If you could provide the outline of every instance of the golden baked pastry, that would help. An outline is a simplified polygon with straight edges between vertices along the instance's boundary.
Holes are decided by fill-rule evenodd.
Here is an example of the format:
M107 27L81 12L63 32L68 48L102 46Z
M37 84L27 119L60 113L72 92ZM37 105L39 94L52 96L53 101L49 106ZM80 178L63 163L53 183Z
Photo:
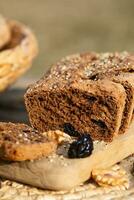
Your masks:
M8 43L11 38L11 34L10 29L8 25L7 21L1 14L0 17L0 49Z
M36 39L34 35L30 29L26 26L18 22L10 20L8 20L8 27L10 31L11 35L11 38L8 44L1 49L0 54L0 91L2 91L8 87L28 69L29 69L35 56L36 56L38 51L38 47Z

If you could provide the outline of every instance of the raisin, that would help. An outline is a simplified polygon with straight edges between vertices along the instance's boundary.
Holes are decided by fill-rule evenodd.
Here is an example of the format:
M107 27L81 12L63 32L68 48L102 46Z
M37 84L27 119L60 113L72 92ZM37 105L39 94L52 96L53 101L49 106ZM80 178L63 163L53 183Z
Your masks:
M107 127L105 123L106 122L104 122L101 120L99 120L91 119L91 121L100 127L104 129L107 129Z
M38 99L41 103L43 100L43 98L42 97L38 97Z
M131 70L127 71L131 73L132 72L133 74L134 70L133 69L129 69Z
M98 80L98 75L100 74L95 74L91 76L88 78L91 80Z
M76 137L77 137L81 134L77 131L76 131L74 127L69 123L65 123L63 127L65 133L66 133L71 136Z
M89 156L89 154L90 156L93 150L93 142L89 134L83 134L79 136L76 141L72 142L69 148L68 153L68 157L71 158L84 158Z
M93 102L97 100L97 98L93 96L89 96L86 98L90 101L88 102Z

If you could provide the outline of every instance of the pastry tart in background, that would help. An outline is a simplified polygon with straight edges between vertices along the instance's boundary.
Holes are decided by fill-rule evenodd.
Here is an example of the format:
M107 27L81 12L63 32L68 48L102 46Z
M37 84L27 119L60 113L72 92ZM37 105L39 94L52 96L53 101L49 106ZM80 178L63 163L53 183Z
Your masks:
M8 43L11 38L11 34L10 29L8 25L7 21L4 17L0 15L0 49L6 44Z
M38 51L38 47L36 39L34 35L30 29L26 26L16 21L10 20L4 21L4 19L0 17L0 92L4 90L8 87L22 75L23 73L29 69L35 56L36 56ZM3 28L2 26L3 23ZM2 36L4 35L5 37Z

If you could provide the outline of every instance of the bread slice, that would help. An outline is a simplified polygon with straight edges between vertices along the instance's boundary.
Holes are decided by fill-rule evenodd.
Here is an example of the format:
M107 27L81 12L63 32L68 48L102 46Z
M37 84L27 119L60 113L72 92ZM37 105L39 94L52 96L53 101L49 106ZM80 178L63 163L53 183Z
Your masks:
M56 150L57 144L56 146L56 141L51 141L44 136L44 135L24 124L17 124L2 122L0 122L0 158L5 160L16 161L32 160L35 159L45 156L47 156L54 152Z
M113 77L112 80L118 83L122 84L122 85L124 88L126 92L126 100L125 107L123 113L121 124L119 131L119 135L120 134L124 133L126 129L128 129L130 124L132 120L134 108L134 74L132 73L121 73L120 75L116 76Z

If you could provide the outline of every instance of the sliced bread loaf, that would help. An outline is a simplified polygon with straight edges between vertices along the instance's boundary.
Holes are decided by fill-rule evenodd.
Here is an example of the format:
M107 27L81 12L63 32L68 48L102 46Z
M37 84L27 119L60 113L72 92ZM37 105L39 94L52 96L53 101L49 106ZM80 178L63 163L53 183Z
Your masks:
M124 133L130 122L131 114L133 105L132 104L133 100L129 99L128 90L132 92L132 84L124 78L118 77L121 73L133 73L134 67L134 56L124 52L119 54L119 53L110 54L106 53L102 54L89 53L85 54L79 54L67 57L54 65L44 77L35 84L30 87L25 95L25 101L29 116L30 121L33 127L37 128L40 131L45 131L51 129L72 130L76 130L83 133L84 132L89 133L93 139L100 139L108 141L111 141L114 136L120 132ZM115 76L117 77L113 80L110 78ZM127 109L129 114L125 117ZM129 106L132 107L128 110ZM131 106L129 104L131 102Z

